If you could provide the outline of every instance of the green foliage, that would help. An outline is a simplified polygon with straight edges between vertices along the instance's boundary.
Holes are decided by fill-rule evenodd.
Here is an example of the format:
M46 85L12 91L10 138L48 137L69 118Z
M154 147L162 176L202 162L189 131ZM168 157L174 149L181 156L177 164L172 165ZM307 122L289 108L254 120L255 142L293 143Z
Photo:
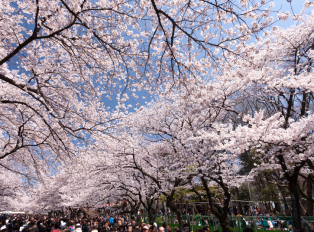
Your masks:
M157 217L155 220L156 223L158 224L162 224L163 221L161 220L164 218L160 217Z
M238 190L239 190L238 195L238 200L243 200L248 201L250 200L250 196L248 187L247 183L243 183Z
M255 149L244 152L239 157L239 158L241 161L242 166L240 170L239 169L239 174L242 175L248 174L254 167L255 160L254 157L255 153Z
M192 188L178 188L174 195L174 201L180 203L185 203L184 197L187 196L189 196L189 201L187 202L198 202L200 201L198 197ZM208 200L206 191L202 185L195 187L196 191L200 194L203 201L207 201ZM210 189L212 193L214 198L218 198L219 196L218 188L211 187L208 189ZM158 197L158 198L160 202L164 202L166 199L164 195Z

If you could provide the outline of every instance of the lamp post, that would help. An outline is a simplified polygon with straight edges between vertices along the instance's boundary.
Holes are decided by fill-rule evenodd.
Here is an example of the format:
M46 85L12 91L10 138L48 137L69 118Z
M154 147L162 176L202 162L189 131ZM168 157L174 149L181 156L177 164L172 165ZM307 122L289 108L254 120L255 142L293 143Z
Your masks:
M188 224L189 224L188 215L188 211L187 213L188 210L187 203L189 199L186 195L184 198L186 205L186 219Z

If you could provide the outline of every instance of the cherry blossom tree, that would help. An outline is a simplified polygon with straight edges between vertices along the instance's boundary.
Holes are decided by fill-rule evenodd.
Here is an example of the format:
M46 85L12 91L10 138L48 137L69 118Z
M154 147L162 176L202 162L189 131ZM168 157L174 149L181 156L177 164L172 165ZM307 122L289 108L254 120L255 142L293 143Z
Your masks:
M254 107L250 109L247 116L240 117L242 124L238 124L235 131L229 130L230 134L234 133L234 138L229 141L225 147L237 155L250 149L255 149L251 153L256 161L256 167L251 172L252 176L262 170L272 170L280 172L280 177L286 184L291 196L293 223L296 228L301 228L300 200L298 187L298 179L300 175L307 176L313 172L312 157L313 141L312 137L313 125L312 111L313 107L312 66L313 32L313 12L309 16L303 15L297 15L293 17L300 22L287 30L275 26L271 31L265 33L265 39L260 38L258 44L247 46L242 49L247 58L243 59L230 57L221 78L227 82L242 83L243 88L234 100L239 103L245 99L249 99L255 106L259 104L260 111L256 111ZM240 108L235 107L236 112Z
M4 0L0 9L0 31L2 38L0 49L0 166L30 179L45 180L35 186L32 197L36 203L30 205L34 210L93 206L98 207L121 200L137 203L135 209L141 204L148 212L152 221L152 204L157 197L163 195L169 208L178 215L180 225L183 217L174 202L174 196L178 188L190 188L201 183L205 188L211 211L217 216L224 231L230 231L227 218L231 187L237 186L260 169L269 169L279 171L287 182L292 198L294 225L300 229L300 219L298 192L293 188L299 175L312 174L312 104L313 15L306 17L301 14L292 17L302 23L286 31L275 26L254 44L245 43L274 22L271 11L264 0L258 2L245 0L195 1L133 0L129 1L47 0L10 1ZM237 177L237 156L251 148L258 149L254 156L258 165L249 177ZM155 90L158 94L156 100L130 114L125 103L131 97L137 99L137 91L144 90L152 94ZM222 208L214 200L210 186L219 186L222 190ZM104 95L110 99L117 97L117 109L110 112L103 102ZM263 109L265 114L249 107L244 111L251 116L243 117L244 100ZM278 12L278 20L287 20L289 13ZM313 5L306 1L304 9Z
M121 162L116 169L117 180L112 182L113 187L112 191L114 196L116 194L116 201L123 199L127 200L130 204L137 203L138 206L142 206L146 211L148 216L149 222L152 226L155 220L154 216L155 212L154 206L155 200L159 195L158 189L153 181L149 178L141 173L131 166L132 163L133 162L128 162L123 166ZM133 168L127 168L131 167Z
M25 196L25 186L15 173L13 173L3 168L0 168L0 197L1 203L0 210L2 211L16 209L21 210L24 208L23 207L20 203L20 199Z
M246 179L237 176L237 170L233 164L237 157L227 153L225 148L220 145L231 136L228 132L233 130L226 122L230 114L237 114L234 110L234 102L229 99L241 89L243 85L228 84L224 82L211 82L200 79L193 79L180 91L170 93L150 103L125 119L126 123L123 129L130 138L125 137L124 141L129 141L121 153L130 157L127 163L141 174L151 179L159 189L159 193L166 196L167 206L178 215L180 221L181 214L173 202L173 196L179 187L192 188L201 183L205 188L211 211L217 216L224 231L230 231L228 220L228 209L231 196L229 188L238 185ZM214 183L223 189L222 208L217 204L211 191Z
M211 67L210 62L216 61L214 49L223 51L231 51L229 44L238 40L247 41L254 34L271 24L273 19L265 1L257 2L245 0L240 2L233 0L223 1L180 1L172 2L158 0L144 1L137 0L123 1L56 0L52 1L41 0L15 1L4 0L0 12L1 17L0 31L2 39L0 50L0 82L1 86L0 99L1 108L0 129L1 165L8 169L26 174L30 178L46 175L49 167L57 168L50 164L61 158L85 151L84 146L89 143L94 134L107 131L113 120L123 116L119 113L109 113L101 101L101 96L106 96L110 99L117 95L120 109L127 109L123 102L129 99L126 89L131 89L132 97L138 98L134 91L144 89L150 91L152 86L170 82L174 85L179 84L178 80L207 74ZM289 15L281 13L280 17L284 19ZM196 62L199 56L204 57Z

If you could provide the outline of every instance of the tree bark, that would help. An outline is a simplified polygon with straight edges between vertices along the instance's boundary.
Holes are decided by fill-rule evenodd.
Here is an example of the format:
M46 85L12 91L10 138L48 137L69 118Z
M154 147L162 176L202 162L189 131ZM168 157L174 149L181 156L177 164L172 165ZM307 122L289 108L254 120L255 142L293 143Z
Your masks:
M283 203L285 207L285 211L286 215L288 215L289 217L290 213L290 212L287 201L284 194L282 187L278 186L278 188L280 192L283 199Z
M275 203L275 208L277 212L281 213L282 211L282 207L281 207L279 199L275 199L277 200L273 203Z
M208 186L206 179L202 176L201 179L203 185L206 191L211 211L218 219L222 228L223 232L231 232L231 230L229 226L228 216L229 204L230 203L231 195L227 186L223 183L222 178L219 178L217 182L222 188L223 190L224 198L223 203L223 207L218 206L220 205L215 205L213 201L212 194Z
M288 184L291 197L292 214L293 220L293 224L295 229L299 229L302 228L301 217L300 204L300 200L297 188L297 178L295 178L291 177Z
M282 208L280 204L280 200L278 196L277 195L279 194L274 191L271 191L271 195L273 196L273 200L275 205L275 210L278 212L282 212Z
M148 210L147 210L149 222L150 225L153 225L155 220L154 215L154 213L152 207Z
M244 215L242 204L240 201L238 201L237 204L238 209L238 213L241 215ZM237 187L236 186L235 190L237 198L237 200L240 200L239 197L239 191Z
M300 198L300 208L301 216L306 216L306 212L307 213L305 208Z
M173 194L172 197L167 197L166 206L173 212L177 215L178 220L179 228L182 228L183 226L183 222L182 213L180 209L178 208L181 206L177 207L176 206L173 201Z
M229 221L227 217L222 217L224 218L218 218L220 223L220 225L222 229L223 232L231 232L231 230L229 226Z
M264 201L264 206L265 204L266 210L267 212L271 212L270 211L269 205L267 201Z
M178 220L179 226L179 228L183 228L183 221L182 214L180 210L178 210L177 213Z
M312 199L312 181L311 176L309 173L307 180L307 189L306 193L308 198ZM307 216L313 216L313 201L312 201L308 199L307 200Z

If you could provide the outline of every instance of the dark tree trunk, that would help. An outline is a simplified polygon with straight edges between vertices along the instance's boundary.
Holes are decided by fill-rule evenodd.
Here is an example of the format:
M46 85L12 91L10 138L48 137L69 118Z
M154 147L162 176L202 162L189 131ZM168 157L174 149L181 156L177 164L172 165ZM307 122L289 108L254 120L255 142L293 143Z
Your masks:
M306 216L306 210L303 203L302 202L301 198L300 200L300 206L301 216Z
M155 220L154 215L153 209L151 208L148 210L147 211L149 222L150 225L153 225Z
M242 203L239 201L237 201L238 213L242 215L244 215L243 210ZM238 188L235 188L235 189L237 200L241 200L239 198L239 192Z
M240 215L244 215L242 204L242 203L238 201L238 212Z
M182 228L183 226L183 221L182 214L181 210L177 207L176 206L173 202L168 199L170 198L167 198L166 206L173 212L177 215L178 222L179 226L179 228Z
M288 184L289 186L289 190L291 197L292 214L293 220L293 224L295 229L299 229L302 228L301 218L300 201L300 200L297 188L297 178L291 178Z
M223 232L231 232L231 230L229 226L229 221L227 217L221 217L223 218L218 218L220 223L220 225L222 229Z
M176 213L179 226L179 228L182 228L183 226L183 222L182 211L180 209L176 208L175 209L171 209L172 211Z
M209 215L209 209L207 204L205 205L204 206L205 215Z
M276 211L281 213L282 212L282 208L280 204L280 200L279 202L277 198L276 201L273 203L275 203L275 207Z
M307 199L307 216L313 216L313 201L309 200L312 199L312 181L311 176L309 173L307 180L307 189L306 193L308 198L309 198L311 199Z
M265 201L264 204L266 208L266 211L269 212L270 212L270 210L269 205L267 201Z
M162 205L164 213L163 211L163 215L166 215L167 213L166 204L164 202Z
M179 227L179 228L183 228L183 220L182 213L179 209L177 212L178 221Z
M81 212L83 213L83 217L86 218L87 216L87 215L86 211L82 209Z
M293 223L294 229L300 229L302 228L301 215L300 204L300 200L298 186L298 179L299 173L302 167L306 164L304 160L298 165L294 167L294 171L293 174L290 174L286 165L285 162L283 155L279 155L278 158L282 167L282 169L285 173L285 177L288 182L288 188L290 193L291 199L292 213Z
M215 205L212 198L212 193L208 186L206 179L202 176L201 179L203 185L206 191L209 204L211 211L218 219L223 232L231 232L231 230L229 226L228 213L229 209L229 205L231 197L231 195L228 188L224 183L221 177L215 180L222 188L224 197L223 200L223 205L221 208L219 205Z
M140 204L142 203L135 203L134 207L131 206L131 211L130 209L131 213L132 214L137 215L138 211L140 207Z
M278 188L280 192L283 199L283 202L285 207L285 211L286 215L291 215L290 212L288 204L284 194L283 190L281 186L278 186Z
M277 195L279 194L274 191L271 191L271 197L272 195L274 199L275 209L277 212L282 212L282 208L280 204L280 200L278 196Z

